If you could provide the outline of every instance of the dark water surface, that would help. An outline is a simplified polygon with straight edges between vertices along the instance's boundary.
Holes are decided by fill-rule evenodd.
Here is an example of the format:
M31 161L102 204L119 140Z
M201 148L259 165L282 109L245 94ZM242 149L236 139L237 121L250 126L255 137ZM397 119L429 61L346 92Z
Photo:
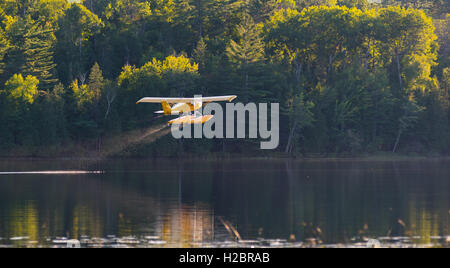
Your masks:
M0 160L0 246L30 247L47 246L66 246L66 239L77 239L81 246L181 247L262 246L367 246L367 241L384 246L449 246L450 160L446 159L389 161L325 160L219 160L215 161L145 160L119 160L105 161L71 160Z

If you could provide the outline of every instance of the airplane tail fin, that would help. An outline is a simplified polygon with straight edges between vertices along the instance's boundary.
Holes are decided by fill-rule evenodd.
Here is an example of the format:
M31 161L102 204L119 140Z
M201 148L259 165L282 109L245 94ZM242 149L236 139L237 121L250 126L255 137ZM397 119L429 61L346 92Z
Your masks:
M170 105L169 106L168 102L164 101L161 102L163 110L165 115L171 115L172 111Z

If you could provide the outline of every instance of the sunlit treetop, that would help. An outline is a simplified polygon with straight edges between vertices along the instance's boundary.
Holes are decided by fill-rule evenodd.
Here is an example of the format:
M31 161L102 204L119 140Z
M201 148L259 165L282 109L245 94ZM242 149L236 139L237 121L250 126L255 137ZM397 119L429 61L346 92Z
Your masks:
M4 15L25 17L29 16L32 20L42 25L45 25L55 27L58 19L63 15L65 11L70 5L70 1L64 0L27 0L23 1L9 0L4 0L0 5L0 20L2 17L2 12Z
M20 100L26 103L32 104L37 96L38 94L38 87L39 81L36 77L29 75L24 79L21 74L14 74L5 84L5 90L9 98L16 100Z
M150 76L154 76L161 77L168 74L177 74L198 75L198 63L192 63L190 59L184 56L185 55L175 56L172 55L167 57L162 61L158 60L154 58L150 61L140 68L136 68L128 65L124 66L123 70L118 79L119 86L126 81L135 81L139 77Z
M167 73L198 73L198 63L191 63L190 59L184 56L185 55L175 56L172 55L167 57L162 61L160 61L154 58L151 62L149 62L140 69L150 71L160 75Z
M108 19L112 19L112 18L116 17L120 20L127 23L140 20L152 15L152 12L150 4L148 1L140 1L122 0L118 0L113 3L109 3L104 12L104 16Z
M82 5L78 4L71 4L69 8L66 11L63 17L60 18L58 22L59 26L59 31L57 31L57 35L61 41L69 41L74 44L78 44L82 41L86 41L93 35L99 32L104 25L100 18Z

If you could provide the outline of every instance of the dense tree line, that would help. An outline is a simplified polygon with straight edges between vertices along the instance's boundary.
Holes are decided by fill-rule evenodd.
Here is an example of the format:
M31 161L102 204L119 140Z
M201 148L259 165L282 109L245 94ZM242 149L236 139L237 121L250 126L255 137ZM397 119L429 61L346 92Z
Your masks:
M92 140L155 124L154 111L161 107L134 104L142 96L177 96L237 94L242 102L279 102L281 108L280 151L295 155L305 153L353 153L395 151L424 153L431 152L444 153L449 151L450 137L448 88L450 80L448 33L450 16L448 0L368 1L324 0L87 0L78 2L65 0L1 0L0 5L0 145L0 150L7 152L16 148L32 148ZM177 142L168 137L140 149L147 155L175 155L180 152L228 152L257 151L258 145L248 140L210 140Z

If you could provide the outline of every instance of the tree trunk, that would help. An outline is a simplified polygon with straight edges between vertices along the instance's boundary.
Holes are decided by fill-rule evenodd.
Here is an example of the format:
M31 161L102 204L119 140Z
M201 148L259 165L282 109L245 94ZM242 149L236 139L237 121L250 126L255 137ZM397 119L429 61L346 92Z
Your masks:
M183 154L184 150L183 145L183 138L180 138L178 141L179 152L178 150L179 155Z
M401 89L403 88L402 83L401 70L400 59L399 55L398 46L396 46L395 51L395 53L397 65L398 76L400 88Z
M70 61L69 66L69 81L73 81L74 80L73 77L73 63L74 62Z
M297 84L298 90L300 90L300 86L302 70L302 63L300 62L299 61L297 56L295 59L295 65L296 69L295 72Z
M128 45L126 45L125 50L125 63L126 61L125 65L129 65L130 59L130 51Z
M369 41L367 51L366 51L364 59L364 70L367 71L368 69L368 64L370 52L370 39Z
M82 39L80 36L79 47L79 53L80 59L79 63L80 61L80 67L82 64Z
M290 132L287 145L285 151L285 153L289 153L291 152L292 144L293 139L295 135L295 131L298 123L298 121L296 120Z
M110 112L111 106L114 101L116 97L116 93L114 92L109 92L106 94L107 102L107 108L104 119L106 120Z
M372 137L372 141L375 141L377 134L377 120L373 120ZM378 114L378 103L379 102L375 101L375 114Z
M199 38L201 39L203 35L203 31L202 22L203 22L202 15L202 0L197 0L197 6L198 16L197 20L199 33Z
M330 78L333 70L333 63L336 56L336 54L333 55L332 53L329 57L329 63L327 71L328 71L327 76L328 74L328 78Z
M248 72L246 72L245 75L245 89L246 101L248 101L250 99L248 87L248 81L249 75L248 77Z
M397 149L400 139L402 133L402 129L399 129L395 144L393 149L393 153L395 153Z
M107 108L104 118L106 120L108 116L110 111L111 103L112 102L108 101L107 106Z
M101 134L98 138L97 147L97 151L100 152L101 151L102 139Z
M248 76L249 78L248 71L248 65L249 67L248 59L245 59L245 66L243 71L244 79L244 95L245 95L243 99L247 103L250 98L248 88Z
M295 64L295 75L297 84L297 88L298 92L296 93L300 93L301 89L301 81L302 67L302 63L300 62L299 61L298 57L296 57L294 62ZM285 149L285 153L291 153L292 149L293 140L295 136L295 132L298 124L298 120L299 119L295 118L294 124L291 129L288 140L288 142Z

